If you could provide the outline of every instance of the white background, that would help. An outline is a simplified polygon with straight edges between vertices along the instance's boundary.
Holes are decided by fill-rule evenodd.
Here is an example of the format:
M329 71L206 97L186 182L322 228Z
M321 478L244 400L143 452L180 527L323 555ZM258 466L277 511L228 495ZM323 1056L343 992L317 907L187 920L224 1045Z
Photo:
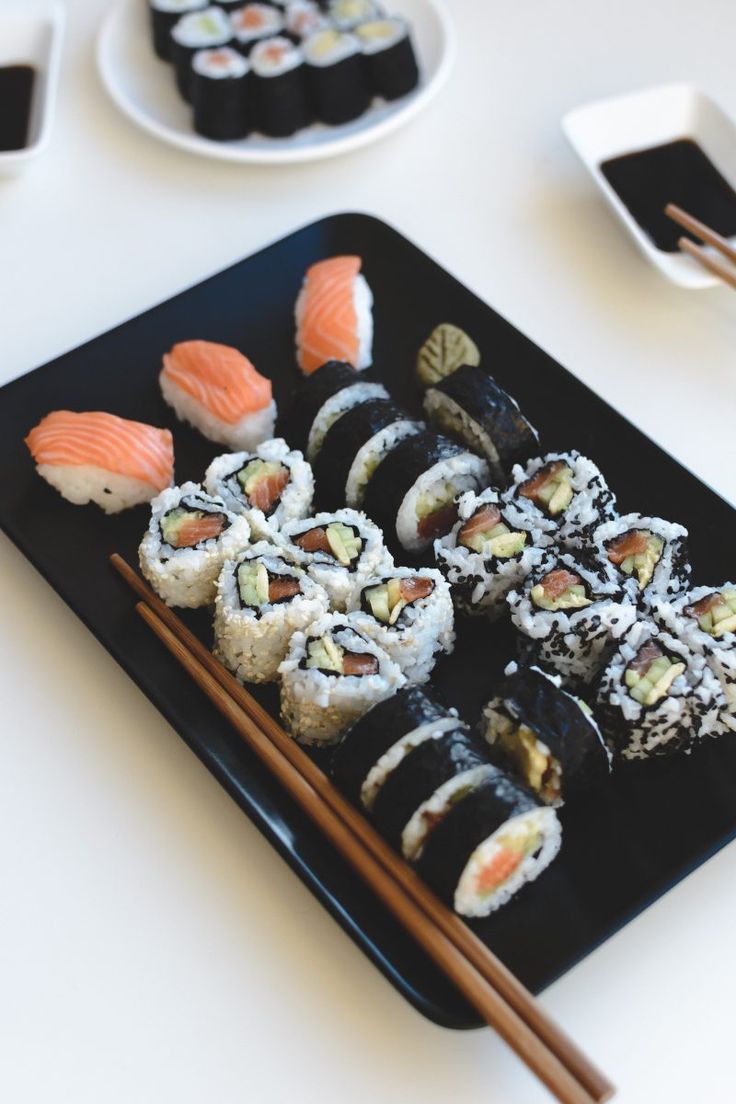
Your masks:
M256 170L199 160L154 143L115 112L96 80L92 48L106 0L72 0L69 7L60 96L52 146L32 170L16 180L0 180L0 379L11 379L299 226L335 209L367 209L395 224L726 496L736 498L734 462L736 299L732 291L680 292L647 267L597 195L560 134L559 116L581 101L662 81L691 78L736 115L733 51L736 20L731 0L616 0L454 0L460 54L452 81L436 103L407 130L346 159L287 170ZM0 542L0 691L3 709L0 813L0 1098L10 1103L313 1102L534 1104L548 1097L490 1031L455 1033L432 1026L405 1003L327 916L146 700L9 543ZM732 935L736 890L736 849L726 849L544 994L543 1003L616 1081L624 1103L734 1099L732 995L736 982Z

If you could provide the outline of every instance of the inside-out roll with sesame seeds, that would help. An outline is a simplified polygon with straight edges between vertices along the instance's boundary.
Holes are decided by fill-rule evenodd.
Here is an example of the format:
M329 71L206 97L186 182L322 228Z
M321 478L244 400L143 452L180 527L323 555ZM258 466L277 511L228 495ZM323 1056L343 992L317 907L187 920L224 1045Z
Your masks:
M266 542L259 542L240 554L236 559L225 562L218 581L214 620L215 654L241 681L258 683L276 680L279 666L286 656L292 635L328 612L329 600L325 590L312 580L300 565L287 559L282 550Z
M227 453L217 457L211 462L205 474L204 486L209 494L221 496L230 512L244 515L248 520L254 539L272 539L284 524L308 516L312 505L314 482L311 468L298 450L290 450L283 438L272 438L262 443L252 452Z
M190 482L164 490L151 504L152 512L148 528L139 546L139 560L142 573L159 596L170 606L199 607L214 603L217 579L225 560L234 558L249 542L250 530L246 518L229 512L222 499L206 494L198 484Z
M598 525L615 516L615 497L597 466L592 461L575 450L563 453L549 453L545 456L514 467L512 482L504 495L508 515L515 523L522 524L523 520L532 521L540 532L539 544L559 543L574 548L584 546Z
M503 501L496 490L489 488L478 494L472 491L465 492L457 500L458 519L449 533L434 542L435 561L450 584L453 601L458 610L470 616L486 614L492 621L507 613L506 597L510 590L518 587L543 558L544 552L537 546L540 534L534 519L515 515L513 524L506 514Z
M614 580L607 578L581 558L549 550L538 566L526 579L523 586L510 592L507 598L513 622L519 632L519 648L521 657L552 668L569 681L588 683L605 664L619 640L636 618L636 607L622 587Z
M597 709L604 732L614 753L625 759L641 759L672 754L680 751L689 752L700 739L717 734L725 700L717 678L710 669L704 656L691 651L682 641L648 621L640 620L631 627L606 669L598 692Z
M671 599L686 587L691 571L688 555L688 531L681 525L658 518L631 513L603 524L596 529L592 538L592 546L607 571L613 573L635 602L648 608L654 598Z

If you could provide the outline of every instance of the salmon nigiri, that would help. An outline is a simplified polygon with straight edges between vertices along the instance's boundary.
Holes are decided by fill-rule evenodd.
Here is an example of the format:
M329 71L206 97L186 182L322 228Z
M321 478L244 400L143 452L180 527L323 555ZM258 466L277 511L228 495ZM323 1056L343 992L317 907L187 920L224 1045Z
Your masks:
M159 379L163 397L174 409L179 418L190 423L209 439L229 446L234 450L250 450L272 435L276 414L276 406L273 400L271 381L259 373L246 356L233 347L202 340L192 340L176 344L163 358L163 367Z
M359 370L367 368L372 362L372 339L373 331L372 308L373 298L368 284L360 272L362 261L358 256L336 256L313 264L307 271L296 303L297 357L300 369L308 375L330 360L346 361Z
M162 490L172 484L174 459L172 434L168 431L103 412L73 412L60 410L49 414L24 438L40 475L69 501L80 506L93 501L109 514L151 500Z

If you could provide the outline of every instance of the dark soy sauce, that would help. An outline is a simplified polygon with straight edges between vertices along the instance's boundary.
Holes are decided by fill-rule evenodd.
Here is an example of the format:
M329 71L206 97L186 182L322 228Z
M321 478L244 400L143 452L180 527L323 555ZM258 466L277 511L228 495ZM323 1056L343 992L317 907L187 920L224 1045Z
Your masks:
M23 149L27 143L33 90L35 79L35 70L29 65L10 65L0 67L0 151L9 151Z
M736 235L736 193L696 142L686 138L611 159L601 163L601 171L639 225L650 237L659 249L668 252L678 252L678 239L684 235L692 237L663 213L668 201L676 204L726 237Z

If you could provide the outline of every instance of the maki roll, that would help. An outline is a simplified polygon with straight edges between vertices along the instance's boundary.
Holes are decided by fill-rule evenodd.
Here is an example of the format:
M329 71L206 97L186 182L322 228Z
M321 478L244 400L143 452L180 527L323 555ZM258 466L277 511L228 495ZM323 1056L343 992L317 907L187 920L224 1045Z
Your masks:
M589 705L561 688L561 679L547 674L536 667L520 667L513 663L506 669L506 677L495 695L484 708L481 726L482 735L499 758L501 766L510 771L545 804L559 806L579 792L605 782L609 776L611 763L610 755Z
M250 62L252 70L252 86L256 128L264 134L273 137L287 137L310 123L310 116L303 73L304 65L301 51L286 37L273 37L255 44L250 54Z
M445 708L424 690L414 686L407 686L387 700L376 705L347 732L335 752L331 768L331 775L335 783L351 801L371 810L382 787L410 751L426 740L433 739L445 732L463 727L455 711Z
M436 564L450 583L454 604L459 611L471 616L485 614L493 621L507 613L506 597L509 591L520 585L541 560L544 553L537 546L539 532L531 518L517 518L515 527L508 518L498 492L490 488L477 495L474 491L464 492L457 501L458 519L449 533L433 542Z
M306 456L310 462L315 462L321 449L327 431L348 411L361 404L372 400L388 398L388 394L383 384L368 382L355 382L355 376L350 386L344 387L328 398L320 408L310 428L306 448Z
M354 29L362 47L369 86L372 94L390 101L406 95L416 87L419 81L419 70L408 27L404 20L395 18L366 21Z
M437 893L461 915L471 917L487 916L505 903L526 883L535 879L549 864L558 852L561 841L561 829L554 808L536 804L529 791L520 787L499 769L494 768L472 791L451 807L429 834L418 861L418 872Z
M687 584L691 570L688 559L687 530L681 525L653 517L644 517L638 514L629 514L603 524L596 529L592 539L594 548L602 563L614 573L634 601L648 607L655 597L666 599L677 595Z
M276 680L279 666L286 655L293 632L304 629L328 612L329 602L326 592L308 576L301 567L285 559L283 550L264 542L259 542L224 565L218 581L214 620L215 654L241 681L258 683Z
M417 379L423 388L430 387L446 378L463 365L477 366L481 363L480 351L471 337L460 328L450 323L442 323L435 328L420 348L417 355L416 370Z
M252 452L229 453L216 457L207 468L204 485L209 494L221 496L230 512L245 515L256 538L271 539L285 522L307 517L311 509L314 484L311 468L298 450L290 450L283 438L273 438L262 443Z
M580 558L575 558L572 554L549 551L536 569L525 581L523 587L510 592L507 599L513 622L520 634L519 644L520 654L552 668L566 679L576 682L589 683L610 658L617 642L636 619L636 608L622 588L612 579L606 578Z
M689 752L700 738L717 734L719 721L725 702L718 680L708 666L705 658L690 651L681 641L647 621L638 621L632 626L605 672L598 694L598 715L613 751L623 759L641 759L672 754L680 751Z
M24 441L36 465L37 473L69 502L80 506L93 501L109 515L150 500L173 483L174 461L173 439L170 431L102 412L75 412L60 410L49 413L30 432Z
M371 103L371 95L363 62L360 42L355 35L330 28L311 35L303 42L309 91L315 116L322 122L329 125L341 125L363 115Z
M342 31L353 31L364 21L377 19L382 13L380 6L371 0L332 0L327 4L329 17L338 29Z
M235 140L245 137L251 129L251 116L249 100L248 62L236 51L227 46L216 49L199 50L195 53L192 60L191 91L194 129L205 137L220 141Z
M373 320L372 315L373 296L370 287L361 272L362 260L359 256L333 256L308 267L295 304L296 341L298 366L305 375L309 375L331 359L346 362L360 372L372 363Z
M213 604L215 597L217 579L225 561L233 558L248 544L250 531L246 518L229 513L221 499L205 494L198 484L190 482L163 491L153 502L150 522L139 548L139 560L142 573L159 596L170 606L197 607Z
M517 404L495 381L491 376L478 366L462 365L446 378L428 388L424 397L424 408L432 425L458 439L472 451L484 457L488 463L492 479L496 484L505 485L513 466L517 461L525 459L538 450L539 442L537 433L522 415Z
M331 513L320 513L313 517L287 523L281 531L280 544L297 550L294 554L306 567L312 578L325 588L334 609L345 610L351 593L358 584L378 572L393 568L393 560L384 545L382 533L373 522L363 514L348 508Z
M171 33L174 26L184 14L205 9L208 4L208 0L148 0L154 51L159 58L164 61L170 61L172 48Z
M185 101L190 102L193 78L192 59L199 50L217 49L227 45L233 39L229 20L222 9L214 5L200 10L196 10L182 16L170 30L170 58L175 68L177 88Z
M399 547L409 552L418 553L430 546L433 540L449 531L457 519L456 498L465 491L478 490L487 485L489 478L488 468L484 460L466 451L448 439L429 432L419 432L403 439L380 461L367 486L364 502L366 511L385 530L388 547Z
M409 862L416 859L435 825L445 816L450 809L494 772L482 748L475 743L461 725L451 730L424 741L406 755L379 791L372 811L375 823L384 836Z
M236 47L244 56L248 57L252 49L257 43L282 33L284 26L283 15L277 8L269 4L259 3L249 3L231 12L230 19L230 24Z
M294 447L305 453L313 424L322 407L340 391L357 383L359 378L350 364L332 360L323 364L300 385L296 389L287 411L280 419L279 425L280 434ZM324 421L328 420L326 411Z
M292 3L288 3L285 9L285 25L286 31L294 41L298 42L321 30L328 28L330 24L328 19L317 4L311 0L295 0Z
M276 414L271 381L259 373L248 359L236 349L212 342L197 340L178 343L163 358L163 368L158 378L164 400L172 407L180 420L188 422L209 439L236 449L253 449L272 435Z
M399 666L410 683L422 683L428 679L439 653L451 653L455 640L453 609L449 586L438 570L426 568L421 571L398 567L360 581L350 597L348 608L355 611L355 621L365 633L375 640Z
M520 523L530 519L538 529L540 534L538 543L548 545L556 542L574 549L587 544L597 526L615 516L615 498L596 465L576 451L563 453L550 453L523 466L518 465L513 468L513 482L504 495L509 517Z
M670 601L654 600L652 612L655 620L699 655L703 656L711 670L718 679L725 698L725 706L720 718L721 728L736 731L736 585L728 583L719 588L703 586L680 595Z
M376 703L391 695L403 685L404 679L398 667L379 646L356 628L350 618L339 614L329 614L312 623L306 631L293 633L287 656L278 668L281 681L281 714L287 730L299 742L308 745L324 745L333 743Z
M389 399L377 398L354 405L329 427L325 435L315 463L315 474L320 504L326 509L335 509L345 503L350 507L359 508L362 504L365 488L372 473L384 457L399 441L422 428L421 424L412 420L408 414Z

